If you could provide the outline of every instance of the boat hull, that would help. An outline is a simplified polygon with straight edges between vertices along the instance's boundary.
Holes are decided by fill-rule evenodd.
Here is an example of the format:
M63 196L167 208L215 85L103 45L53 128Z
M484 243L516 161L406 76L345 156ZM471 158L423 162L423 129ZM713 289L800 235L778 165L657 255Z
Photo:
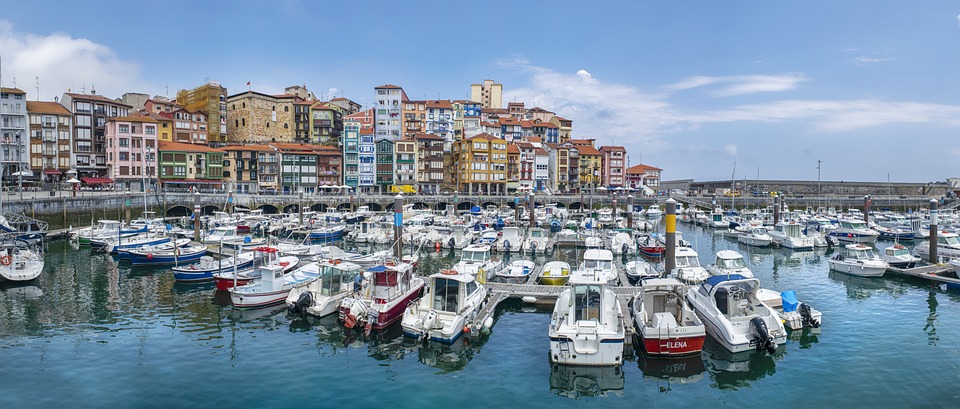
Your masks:
M841 263L831 259L829 262L830 269L840 272L852 275L864 277L879 277L883 275L887 269L886 266L872 266L860 264Z
M701 353L705 339L705 333L697 336L681 337L658 337L645 333L648 331L642 331L640 336L644 350L648 355L657 356L681 356Z
M573 365L596 366L612 366L622 364L622 358L624 343L623 337L615 338L607 338L596 341L596 347L589 352L577 351L576 341L564 335L550 336L550 352L551 362L560 364Z
M562 286L566 284L569 280L569 276L554 277L552 276L548 277L546 276L542 276L539 282L543 285L556 286Z

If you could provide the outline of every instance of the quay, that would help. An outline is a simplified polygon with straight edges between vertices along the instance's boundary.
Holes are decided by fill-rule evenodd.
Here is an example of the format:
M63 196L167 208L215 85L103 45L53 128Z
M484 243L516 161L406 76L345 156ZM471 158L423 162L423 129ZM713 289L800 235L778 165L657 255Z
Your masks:
M890 267L887 271L901 275L933 281L945 284L949 289L960 289L960 278L950 277L949 275L954 272L949 265L937 264L928 265L911 268L900 268Z

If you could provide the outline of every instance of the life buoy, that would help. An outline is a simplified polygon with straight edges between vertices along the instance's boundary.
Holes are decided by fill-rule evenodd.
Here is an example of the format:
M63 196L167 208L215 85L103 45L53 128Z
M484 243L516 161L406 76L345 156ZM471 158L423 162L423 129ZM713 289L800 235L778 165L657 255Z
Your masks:
M12 259L11 256L7 255L0 257L0 264L5 265L3 266L8 266L12 263Z

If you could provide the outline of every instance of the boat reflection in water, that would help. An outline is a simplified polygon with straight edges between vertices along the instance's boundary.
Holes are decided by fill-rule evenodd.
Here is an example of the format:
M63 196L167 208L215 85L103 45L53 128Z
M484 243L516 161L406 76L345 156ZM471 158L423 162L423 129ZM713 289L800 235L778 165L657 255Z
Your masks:
M844 285L848 298L855 300L864 300L876 293L888 292L892 295L899 295L905 292L905 288L891 281L881 277L864 277L852 275L830 270L828 276L830 280Z
M570 398L615 396L619 397L623 396L624 382L623 370L621 365L609 366L588 366L551 364L550 385L551 393Z
M783 350L782 346L775 354L769 354L764 351L751 351L732 353L711 338L708 338L703 348L705 365L710 374L711 379L715 381L718 388L723 389L738 389L744 387L749 387L751 382L776 373L775 360L783 356Z
M638 365L645 378L649 378L658 380L659 392L663 393L671 391L670 384L675 383L684 384L697 382L701 380L705 371L705 367L702 354L678 357L657 357L648 355L639 350L637 354ZM666 385L660 385L659 381L666 381Z
M419 355L419 361L429 366L441 370L441 374L463 370L475 354L479 353L482 346L486 340L486 336L469 336L465 334L451 344L447 344L429 340L419 342L408 337L403 338L403 345L409 348L417 347Z
M39 300L43 296L43 292L37 280L28 281L19 283L9 282L0 282L0 291L2 291L5 297L12 300L27 301Z
M815 344L819 342L819 338L820 333L819 329L815 329L808 327L806 327L800 330L787 330L788 332L787 338L798 343L800 349L810 349Z

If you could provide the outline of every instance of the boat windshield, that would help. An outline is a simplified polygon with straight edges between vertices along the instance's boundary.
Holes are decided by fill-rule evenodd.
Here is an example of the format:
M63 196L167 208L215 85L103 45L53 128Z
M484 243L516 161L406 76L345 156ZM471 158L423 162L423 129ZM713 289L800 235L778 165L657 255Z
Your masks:
M874 254L872 250L868 249L859 249L854 251L852 255L852 256L857 259L870 259L874 257Z
M734 269L745 268L746 266L745 262L743 258L736 258L732 259L718 259L717 264L718 267L728 269Z
M349 272L330 266L323 266L321 272L321 294L327 296L335 295L347 289L349 284L353 281L357 275L356 271Z
M840 223L842 227L846 228L855 229L867 229L867 224L861 221L856 221L852 222L844 221Z
M434 284L434 291L433 310L449 312L458 312L459 290L460 282L456 280L440 277L436 277Z
M695 256L676 256L676 268L689 267L698 267L700 266L698 258Z
M598 321L600 309L602 287L598 285L579 285L575 287L574 305L575 311L575 318L577 321L584 320L593 320Z
M603 270L607 270L611 269L612 261L606 260L601 260L588 259L584 260L584 269L593 270L598 269Z
M800 226L795 224L790 224L792 225L785 225L784 228L784 232L787 236L792 237L799 237L800 235Z
M938 236L938 243L941 244L945 244L951 246L960 246L960 238L959 240L957 236Z
M909 254L909 252L906 248L902 248L896 249L897 248L888 247L886 250L887 255L900 256Z
M533 230L529 233L531 233L531 237L537 238L542 237L543 232L539 230Z
M462 255L461 261L477 261L481 262L487 259L485 251L467 251L465 250Z

